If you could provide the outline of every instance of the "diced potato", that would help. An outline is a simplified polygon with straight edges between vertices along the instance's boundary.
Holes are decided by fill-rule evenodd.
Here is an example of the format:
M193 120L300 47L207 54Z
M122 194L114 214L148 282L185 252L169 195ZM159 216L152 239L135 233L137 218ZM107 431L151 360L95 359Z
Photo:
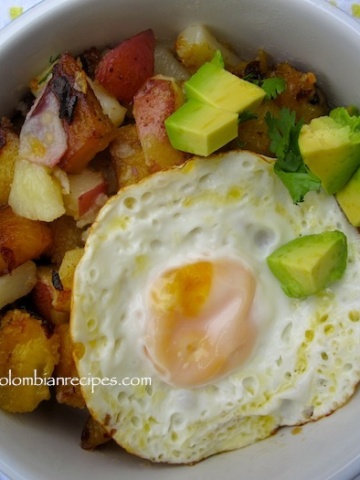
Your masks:
M116 128L108 116L104 113L99 101L93 91L89 86L85 72L70 54L64 53L53 68L53 75L47 87L56 92L60 98L60 111L67 112L63 116L63 124L67 135L68 149L58 165L68 173L79 173L99 151L104 150L109 144L116 134ZM72 96L72 101L67 97ZM69 89L70 93L66 94Z
M55 365L58 361L59 338L43 325L42 321L21 310L11 310L5 314L1 322L0 331L0 376L3 380L0 390L0 408L13 413L29 412L35 409L41 401L50 399L50 388L44 381L52 375ZM6 385L5 378L9 380Z
M57 165L64 155L68 147L66 134L61 116L61 107L60 102L55 92L48 86L47 86L36 99L28 113L22 126L19 137L20 142L19 147L19 158L53 169Z
M69 324L62 324L55 329L60 338L59 357L59 361L55 369L55 376L62 379L74 379L73 386L70 381L59 382L56 386L56 398L58 402L64 404L77 408L85 408L85 403L81 391L80 385L77 384L78 374L73 358L73 345L70 334Z
M11 273L0 276L0 308L1 308L23 297L29 293L36 283L36 267L35 263L29 260L11 271Z
M38 267L36 278L37 280L31 293L31 299L38 313L46 320L54 325L58 325L69 321L71 298L71 290L63 287L59 278L58 273L55 267L48 265Z
M95 77L98 82L103 85L105 89L117 98L121 102L129 105L132 101L133 97L137 91L146 80L154 74L154 50L156 41L154 33L151 28L124 40L104 54L96 68Z
M84 246L84 242L82 238L83 230L77 227L75 220L71 217L64 215L50 224L50 227L53 233L53 242L48 252L53 264L59 267L66 252L75 248L82 247Z
M106 184L106 194L110 196L114 195L118 190L117 185L117 181L115 176L115 172L110 153L110 148L114 141L110 144L109 148L104 151L97 154L95 158L90 162L89 167L91 169L102 174ZM120 130L125 127L121 127L117 129L117 135Z
M175 56L175 54L171 51L170 47L163 43L157 42L155 49L155 72L153 73L175 78L179 82L187 80L190 76L189 72L188 72Z
M231 48L220 42L215 37L206 26L199 24L195 25L190 25L178 35L175 45L176 54L185 67L192 73L198 69L202 64L211 60L217 50L220 50L224 59L225 65L230 70L238 65L242 61Z
M4 118L0 121L0 205L6 203L9 195L14 174L15 162L18 154L19 146L19 139L17 134L13 130L10 121Z
M63 197L67 215L69 215L78 220L91 209L98 211L100 209L101 203L98 202L99 196L106 196L107 186L105 180L101 172L97 172L93 171L88 168L84 168L82 172L78 174L68 176L69 182L69 193Z
M184 103L184 96L181 88L173 78L157 75L147 80L134 97L134 102L133 113L135 120L140 142L144 152L145 160L150 172L155 172L172 166L182 164L185 160L185 154L173 148L168 137L165 127L164 121L176 110Z
M118 129L117 136L110 146L110 154L116 177L118 189L128 185L136 183L150 174L149 169L145 162L145 158L143 150L140 143L136 127L134 124L129 124Z
M34 220L39 220L49 222L59 217L65 213L65 209L63 204L62 191L59 180L51 174L45 166L22 159L18 159L15 165L15 170L14 177L8 201L14 212L26 218Z
M45 223L21 217L13 212L10 206L4 206L0 208L0 275L10 272L18 266L29 260L36 259L41 256L46 249L52 244L52 233L50 228Z
M65 289L72 290L73 284L73 278L75 273L76 267L82 256L85 251L81 248L78 248L67 251L65 254L59 269L59 276L62 284Z
M111 437L102 425L98 422L90 415L87 420L83 429L81 436L81 447L86 450L92 450L110 441Z
M91 80L88 76L88 81L94 92L96 96L99 101L104 113L109 117L113 124L118 128L124 121L127 110L124 106L121 105L117 99L108 92L105 89L100 83L95 80Z

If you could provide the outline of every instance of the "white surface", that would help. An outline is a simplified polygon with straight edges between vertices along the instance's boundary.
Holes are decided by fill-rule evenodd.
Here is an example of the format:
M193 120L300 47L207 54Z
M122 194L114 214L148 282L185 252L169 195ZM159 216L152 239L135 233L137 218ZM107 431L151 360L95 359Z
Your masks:
M0 93L0 114L8 114L31 77L45 67L50 56L67 49L75 52L92 45L104 45L152 26L159 37L172 38L185 26L194 21L205 22L223 38L236 45L243 55L252 56L259 47L263 47L279 59L284 59L317 72L319 79L334 103L360 105L359 73L360 29L357 23L328 3L320 0L222 0L176 0L165 2L161 0L52 0L36 6L0 32L0 66L2 87ZM358 394L346 406L331 416L313 424L305 426L296 436L290 430L283 430L271 438L246 449L214 457L191 467L172 467L164 465L150 465L115 448L107 448L91 453L82 451L78 444L83 422L76 411L46 404L32 415L14 415L0 414L1 445L0 468L14 480L62 480L66 478L79 480L131 478L135 480L156 479L179 480L185 478L202 479L295 480L351 480L360 470L360 430L358 423L360 412L360 399Z
M12 20L11 11L15 8L17 12L25 11L31 8L42 0L1 0L0 5L0 28L2 28Z

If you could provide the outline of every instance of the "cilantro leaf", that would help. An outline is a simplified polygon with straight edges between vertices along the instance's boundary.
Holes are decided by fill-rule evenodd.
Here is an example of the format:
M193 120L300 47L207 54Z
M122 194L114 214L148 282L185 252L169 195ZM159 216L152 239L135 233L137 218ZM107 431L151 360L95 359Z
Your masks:
M242 112L241 112L238 117L238 122L239 124L249 120L256 119L259 117L254 113L247 110L246 110Z
M280 77L272 77L263 80L260 85L263 90L265 90L266 94L265 98L268 99L275 99L278 95L284 91L286 87L286 83L284 79Z
M262 88L266 92L265 98L266 100L274 99L281 93L286 90L286 81L281 77L272 77L260 80L256 78L251 74L244 76L243 80L247 81L256 85Z
M296 117L295 112L285 108L281 109L279 117L274 117L271 113L267 112L265 118L268 128L268 132L271 140L270 147L270 151L275 154L280 164L282 170L290 172L297 171L299 167L303 164L298 145L298 138L303 122L301 121L296 124Z
M318 178L309 171L300 172L287 172L280 169L277 161L274 166L274 170L291 195L292 199L295 204L299 203L303 201L306 194L310 191L318 191L320 187L320 183Z
M304 163L299 150L298 139L303 121L296 122L296 113L286 108L280 110L279 117L275 117L268 111L264 117L268 127L268 131L270 139L270 150L278 158L273 169L288 190L295 204L303 201L305 196L308 191L319 190L321 183L319 179L313 174L309 170Z

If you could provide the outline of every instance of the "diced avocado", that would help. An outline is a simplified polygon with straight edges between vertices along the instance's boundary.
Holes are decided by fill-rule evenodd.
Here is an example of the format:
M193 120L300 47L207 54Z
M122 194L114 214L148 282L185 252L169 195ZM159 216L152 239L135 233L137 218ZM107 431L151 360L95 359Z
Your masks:
M347 260L347 240L345 235L340 231L336 230L300 237L295 239L275 250L267 259L268 266L273 274L279 281L283 290L288 297L300 298L315 294L326 288L335 281L341 278L346 268Z
M337 200L340 206L351 224L356 227L360 227L360 168L358 168L349 181L336 195Z
M340 190L347 183L354 172L360 165L360 121L359 117L350 116L344 107L332 111L329 116L325 116L313 119L309 124L302 126L299 136L298 144L304 162L313 173L321 180L323 188L330 194L333 194Z
M209 62L202 65L198 70L189 80L185 82L185 91L187 98L197 100L217 108L236 113L240 113L245 110L254 110L262 101L266 94L262 88L256 85L239 78L221 67L214 62Z
M195 100L189 100L165 120L165 125L168 136L173 147L182 151L198 155L207 156L238 136L238 118L237 114L215 108L211 106Z

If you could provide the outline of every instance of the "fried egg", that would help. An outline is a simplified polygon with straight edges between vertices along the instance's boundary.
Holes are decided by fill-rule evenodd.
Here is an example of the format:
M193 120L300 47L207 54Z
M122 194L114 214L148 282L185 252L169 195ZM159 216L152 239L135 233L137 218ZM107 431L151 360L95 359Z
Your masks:
M217 453L243 447L268 436L281 426L302 424L329 414L349 400L360 377L360 238L358 232L349 225L334 198L321 191L308 193L303 203L294 205L287 191L275 174L270 160L245 151L233 151L204 159L194 158L181 167L158 173L122 190L103 207L89 235L84 254L75 274L71 326L79 377L97 379L96 385L84 382L83 394L90 412L127 451L155 462L192 463ZM267 266L266 258L273 250L296 237L336 229L345 233L348 244L348 265L344 276L321 293L304 299L287 298Z

